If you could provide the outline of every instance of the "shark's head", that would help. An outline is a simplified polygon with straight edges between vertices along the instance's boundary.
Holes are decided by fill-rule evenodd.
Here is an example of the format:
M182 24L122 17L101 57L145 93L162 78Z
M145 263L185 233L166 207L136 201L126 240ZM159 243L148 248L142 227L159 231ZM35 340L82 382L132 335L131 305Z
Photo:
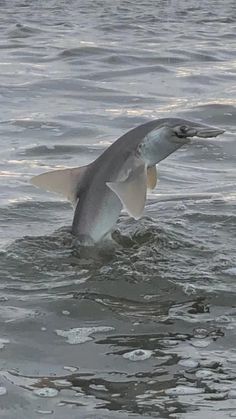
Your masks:
M195 136L205 138L210 137L214 137L224 132L224 131L214 128L196 124L190 125L182 124L184 125L178 124L171 126L167 123L166 123L151 131L147 134L139 145L137 152L140 158L142 158L148 166L151 166L158 163L179 148L191 141L190 138Z

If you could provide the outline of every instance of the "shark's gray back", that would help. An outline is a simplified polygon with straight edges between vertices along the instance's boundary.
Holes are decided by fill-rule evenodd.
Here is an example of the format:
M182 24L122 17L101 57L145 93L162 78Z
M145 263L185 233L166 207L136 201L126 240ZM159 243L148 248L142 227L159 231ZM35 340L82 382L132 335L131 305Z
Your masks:
M134 152L137 148L140 143L149 132L163 125L167 125L171 127L178 125L189 125L193 126L205 127L206 125L197 122L189 121L184 119L178 118L163 118L150 121L132 129L120 137L98 157L94 162L95 165L98 166L110 164L112 168L116 166L117 157L120 162L121 158L123 161L129 154Z

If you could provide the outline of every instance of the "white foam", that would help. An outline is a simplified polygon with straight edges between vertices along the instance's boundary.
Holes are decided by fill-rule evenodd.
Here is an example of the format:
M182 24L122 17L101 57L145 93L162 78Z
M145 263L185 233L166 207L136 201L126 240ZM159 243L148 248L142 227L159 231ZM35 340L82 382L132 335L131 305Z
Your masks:
M63 315L68 316L70 315L70 311L66 310L63 310L62 313Z
M67 330L55 330L56 334L63 337L67 338L67 342L70 344L80 344L91 340L93 339L89 336L95 333L109 332L115 329L113 327L99 326L96 327L88 327L74 328Z
M54 413L54 411L52 410L36 410L36 414L37 413L45 415L50 415Z
M197 378L205 380L212 380L214 378L215 374L215 373L210 370L206 369L201 369L197 371L196 374L195 374Z
M72 385L72 383L66 380L60 379L56 379L58 380L54 380L53 383L56 387L71 387Z
M49 398L56 397L58 394L58 390L54 388L46 387L42 388L38 388L33 391L34 394L40 397Z
M212 340L206 339L192 339L191 341L191 345L198 348L204 348L210 345L211 341Z
M170 395L174 395L172 396L179 395L192 395L204 393L205 390L202 388L193 387L181 385L178 385L177 387L165 390L165 394Z
M197 360L193 359L189 358L191 359L182 359L177 363L181 366L188 368L197 368L199 364L199 362Z
M149 350L137 349L136 350L122 354L125 359L129 359L131 361L142 361L148 359L152 356L153 352Z
M77 367L69 366L64 366L63 369L69 371L73 373L74 372L78 371L78 368Z
M202 328L198 328L194 329L194 338L199 339L203 339L207 337L208 335L208 331L206 329Z

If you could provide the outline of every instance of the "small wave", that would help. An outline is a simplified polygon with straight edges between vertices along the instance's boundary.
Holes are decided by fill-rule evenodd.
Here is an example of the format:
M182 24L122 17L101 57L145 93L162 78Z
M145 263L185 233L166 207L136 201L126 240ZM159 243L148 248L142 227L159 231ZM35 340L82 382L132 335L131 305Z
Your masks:
M82 79L97 80L101 80L124 77L128 77L132 76L132 77L139 74L162 73L168 73L172 70L166 68L165 66L157 65L153 66L149 66L134 68L122 70L115 70L103 71L96 73L92 73L81 77Z
M115 50L111 48L106 48L97 46L83 45L83 46L75 48L71 48L63 50L63 51L58 54L58 58L67 59L75 57L84 57L88 56L93 55L103 56L104 55L113 53Z
M48 145L43 145L41 146L37 146L29 148L23 150L21 149L17 154L21 156L27 156L29 157L34 156L32 157L39 156L50 155L71 154L75 153L78 154L92 154L97 155L100 150L101 152L101 147L97 146L93 146L81 145L78 146L74 145L54 145L46 146Z
M36 35L42 31L38 28L31 26L24 25L19 23L17 23L14 28L10 29L8 32L8 37L12 39L17 38L28 38L33 36Z

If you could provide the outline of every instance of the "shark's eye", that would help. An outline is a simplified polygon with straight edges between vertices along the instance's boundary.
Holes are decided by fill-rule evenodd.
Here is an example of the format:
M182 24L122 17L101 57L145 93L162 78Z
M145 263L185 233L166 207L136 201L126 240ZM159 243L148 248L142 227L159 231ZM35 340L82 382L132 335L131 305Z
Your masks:
M141 143L140 143L137 148L137 154L140 154L141 153L143 148L143 144Z
M185 125L181 125L183 126L179 126L176 130L175 133L178 138L182 138L186 137L189 130L189 127Z

